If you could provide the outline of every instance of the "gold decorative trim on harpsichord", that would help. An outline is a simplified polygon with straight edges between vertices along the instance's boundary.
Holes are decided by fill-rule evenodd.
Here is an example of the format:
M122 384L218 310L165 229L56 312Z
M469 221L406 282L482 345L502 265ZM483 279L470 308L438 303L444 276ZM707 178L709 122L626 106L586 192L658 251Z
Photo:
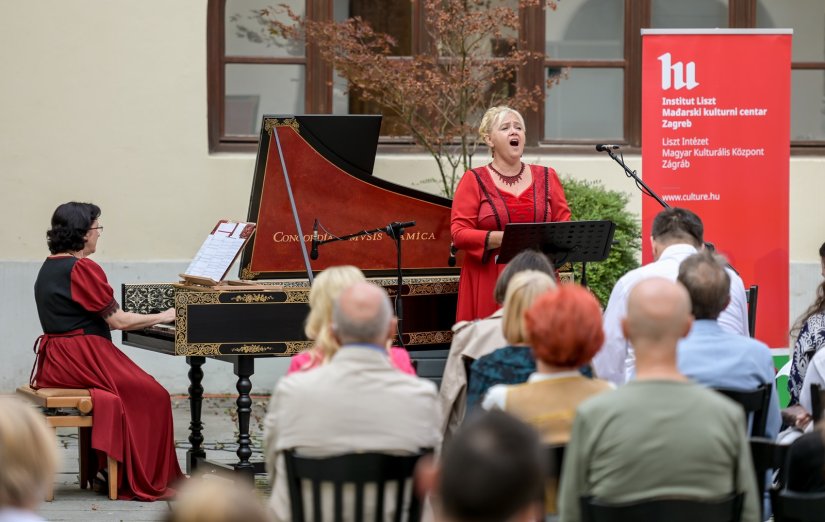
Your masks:
M458 276L414 276L404 278L402 282L402 295L430 295L458 293ZM308 279L280 280L257 280L254 284L263 285L275 285L282 286L286 292L293 288L310 290L310 285ZM396 278L383 277L379 278L368 278L369 281L385 288L391 296L395 294L397 282Z
M290 313L285 311L281 313L279 306L306 306L308 302L308 288L284 288L279 284L271 284L272 290L245 290L239 286L238 290L206 291L200 289L190 291L183 287L178 288L175 305L176 309L175 355L205 355L209 356L230 355L264 355L288 356L298 352L294 347L295 342L308 342L289 338L276 341L261 338L240 340L247 334L243 326L252 319L246 315L246 311L255 316L253 328L268 324L276 317ZM210 343L191 342L192 314L199 314L199 319L202 329L204 324L209 324L214 315L203 307L221 306L220 319L227 322L227 328L233 332L222 332L236 338L228 342ZM265 332L257 334L249 332L249 337L291 335L281 329L276 332L267 328ZM290 334L303 337L302 328L298 328Z
M303 334L303 323L308 311L309 284L306 279L257 281L255 287L235 286L214 290L203 287L192 288L175 283L125 284L123 288L124 310L133 312L150 313L174 307L176 311L174 334L169 331L169 350L180 356L292 356L313 346ZM403 279L402 293L415 301L423 300L419 306L430 307L430 299L438 299L442 294L457 294L458 284L456 276L416 276ZM453 333L439 321L422 327L428 331L404 332L404 343L411 348L422 348L435 345L449 345ZM388 277L369 279L385 288L394 297L396 280ZM445 322L451 324L452 317L447 317Z
M277 118L264 118L264 127L265 131L271 135L274 129L278 127L289 127L298 132L299 130L299 122L294 118L285 118L281 120Z
M127 311L143 314L156 313L174 307L175 303L175 294L176 290L171 283L153 283L149 284L123 284L122 308Z
M241 273L241 277L245 280L253 280L257 278L260 274L260 272L255 272L251 270L249 266L247 266L242 269Z
M408 334L404 334L406 347L407 346L441 344L452 343L453 332L450 330L448 331L413 332Z

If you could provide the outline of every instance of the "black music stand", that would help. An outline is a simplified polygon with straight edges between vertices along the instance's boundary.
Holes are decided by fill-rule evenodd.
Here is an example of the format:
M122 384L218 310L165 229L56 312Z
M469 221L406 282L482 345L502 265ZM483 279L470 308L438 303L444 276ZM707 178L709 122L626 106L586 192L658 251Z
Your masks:
M505 227L497 263L507 263L520 252L529 248L538 250L546 254L556 267L568 262L582 262L582 285L587 287L586 270L586 262L602 261L608 257L611 249L616 225L611 220L601 221L579 221L536 223L509 223Z

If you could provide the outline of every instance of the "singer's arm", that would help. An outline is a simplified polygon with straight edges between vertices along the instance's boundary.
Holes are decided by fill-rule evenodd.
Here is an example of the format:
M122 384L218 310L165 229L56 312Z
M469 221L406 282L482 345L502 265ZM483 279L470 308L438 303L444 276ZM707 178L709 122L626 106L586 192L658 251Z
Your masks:
M465 251L465 255L481 260L485 251L500 246L502 231L478 230L478 213L481 202L480 191L478 184L474 175L464 175L460 181L454 195L451 216L451 232L454 246L458 249Z
M571 217L571 213L566 198L563 187L557 174L554 169L550 168L548 172L549 176L548 182L550 186L548 203L550 210L550 221L554 222L565 221L569 221Z

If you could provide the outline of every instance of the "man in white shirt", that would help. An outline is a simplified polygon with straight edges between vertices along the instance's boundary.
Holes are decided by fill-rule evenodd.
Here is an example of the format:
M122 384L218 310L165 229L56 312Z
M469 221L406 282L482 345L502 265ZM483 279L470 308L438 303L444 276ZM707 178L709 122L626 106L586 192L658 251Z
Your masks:
M696 214L687 209L671 207L663 210L655 217L651 232L651 243L655 261L629 272L619 279L612 291L605 311L603 324L605 336L604 344L592 361L595 375L621 386L633 375L635 364L633 349L622 332L621 321L626 315L628 295L633 287L643 280L658 277L676 281L681 261L703 248L703 223ZM746 294L742 280L734 271L727 268L730 279L730 303L720 315L717 321L723 330L742 335L748 335L748 327Z

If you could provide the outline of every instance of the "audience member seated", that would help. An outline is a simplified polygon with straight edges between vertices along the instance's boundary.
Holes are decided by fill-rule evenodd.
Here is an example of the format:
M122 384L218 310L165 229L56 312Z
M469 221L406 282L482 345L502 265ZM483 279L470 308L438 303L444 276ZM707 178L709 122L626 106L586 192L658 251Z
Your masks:
M556 287L555 281L551 276L537 271L530 270L521 272L513 276L507 288L503 310L502 328L507 345L499 348L472 363L469 378L466 411L470 413L478 406L489 388L496 384L513 384L524 383L537 367L530 348L527 344L527 337L524 322L524 313L539 295Z
M813 431L801 436L794 441L788 450L785 469L783 474L787 489L798 492L825 492L825 423L819 422Z
M664 278L650 278L635 285L628 298L627 315L622 322L623 335L632 343L636 353L636 378L616 391L595 396L579 406L565 455L560 493L560 518L566 522L578 522L581 518L579 501L582 496L592 496L606 502L626 502L665 496L702 499L715 499L733 492L744 492L743 522L757 522L760 517L759 498L757 494L748 441L744 428L744 412L739 406L720 394L692 382L678 371L676 364L677 341L689 332L692 323L689 296L683 286Z
M604 315L605 342L593 360L593 368L595 375L619 385L624 384L634 372L634 357L633 348L623 334L621 322L627 312L628 296L633 287L641 281L654 277L676 281L680 263L686 258L703 248L703 224L700 218L690 210L672 207L663 210L654 218L650 239L655 261L629 272L620 278L612 290ZM742 335L748 335L748 326L746 293L741 279L733 270L727 269L731 280L730 291L730 303L720 315L718 321L723 330Z
M825 350L820 350L814 356L808 365L799 398L799 404L794 407L786 408L785 413L796 411L800 412L796 417L796 427L809 431L811 428L810 424L813 418L813 402L811 394L811 385L818 385L821 389L825 389Z
M340 346L331 331L332 307L333 302L344 289L356 283L366 281L362 272L354 266L346 265L327 268L314 279L309 295L309 301L310 311L307 317L305 327L305 333L308 339L315 341L314 346L292 358L287 374L299 371L310 370L328 362L337 351ZM415 370L412 365L408 352L402 347L392 347L388 344L389 355L391 363L400 370L411 375L415 375Z
M525 314L527 336L536 362L537 372L530 375L526 383L513 385L496 385L490 388L482 404L485 409L501 409L513 414L534 427L540 435L543 443L550 445L566 444L569 440L576 408L583 401L592 396L612 389L612 385L606 381L584 377L578 369L589 362L604 341L601 320L601 308L598 301L590 292L578 285L566 284L537 298ZM547 513L556 513L557 482L548 483L546 499Z
M37 507L44 498L53 481L58 461L57 442L53 432L48 426L44 418L31 407L12 397L0 397L0 521L17 522L36 522L45 520L35 514Z
M601 309L597 299L587 290L575 284L567 284L541 295L525 313L525 322L527 338L536 362L537 372L530 375L526 383L513 385L496 385L490 388L482 404L485 409L500 409L511 413L536 428L545 444L563 444L568 442L576 408L580 402L591 396L612 389L607 381L583 377L578 368L588 363L604 341L601 323Z
M536 433L531 428L508 414L498 411L492 411L475 417L460 427L443 452L437 468L430 458L429 465L421 465L417 471L419 485L431 494L434 516L436 522L532 522L542 517L540 498L545 474L543 451Z
M690 296L694 321L689 335L678 344L678 368L681 373L698 383L713 388L727 388L745 391L754 390L764 384L773 384L768 413L765 436L774 440L780 430L781 422L779 402L774 383L775 370L770 349L763 343L747 336L728 332L722 329L718 322L719 315L729 304L730 279L723 260L706 250L686 258L679 267L678 281L684 285Z
M271 519L260 497L255 493L253 484L239 478L238 482L207 475L202 478L194 478L187 481L180 490L165 522L269 522Z
M333 303L331 331L341 346L335 356L326 364L312 371L296 373L285 377L276 386L265 420L265 456L273 490L270 505L277 520L290 520L289 497L282 451L293 448L300 455L325 456L362 451L393 453L414 453L423 448L434 448L440 443L439 422L440 418L435 384L401 372L391 365L385 346L396 332L396 323L388 296L383 289L370 283L360 282L345 289ZM365 519L372 519L374 506L365 506ZM391 502L385 508L392 510Z
M795 339L788 382L788 388L790 396L789 407L799 404L807 369L811 361L825 343L825 280L817 288L815 301L796 321L791 331L791 337ZM822 276L825 277L825 242L819 248Z
M442 426L445 444L463 420L466 409L467 376L465 366L465 360L475 360L505 345L502 327L503 308L499 308L496 312L485 318L473 321L463 321L456 324L453 328L454 335L445 367L439 392L439 399L444 416ZM495 301L500 304L504 302L507 286L513 275L526 270L536 270L554 277L554 267L545 254L534 250L525 250L518 254L508 263L496 282L494 294Z

